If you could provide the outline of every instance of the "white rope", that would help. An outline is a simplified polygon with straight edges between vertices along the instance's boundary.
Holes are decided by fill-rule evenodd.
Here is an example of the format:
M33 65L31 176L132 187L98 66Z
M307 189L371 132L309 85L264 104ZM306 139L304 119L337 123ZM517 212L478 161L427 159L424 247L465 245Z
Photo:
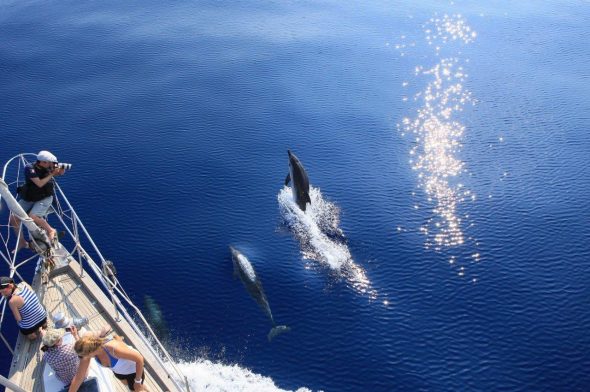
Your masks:
M116 276L107 277L82 244L82 239L88 243L102 265L106 263L105 259L57 182L54 183L55 198L54 211L57 218L74 244L72 251L68 252L73 258L75 252L78 252L79 260L86 260L87 267L93 274L96 280L106 292L111 292L115 307L129 324L150 351L179 390L189 390L188 384L184 386L180 385L181 380L186 379L160 341L140 310L133 302L122 286ZM38 256L36 254L16 265L16 252L13 253L13 257L9 257L9 242L11 238L10 220L7 225L0 229L0 236L2 240L4 249L0 249L1 258L8 264L11 271L11 276L18 273L19 268ZM19 184L21 168L28 163L25 157L32 154L21 154L10 159L4 167L1 179L5 178L9 165L16 160L18 164L16 180L9 185ZM30 226L29 222L35 225L23 210L17 217L21 220L30 231L39 228ZM17 210L21 206L16 207L14 202L10 202L11 195L5 195L5 200L11 211ZM145 330L142 330L127 309L127 306L132 309L142 323ZM3 298L0 302L3 308L0 318L0 329L3 321L6 302ZM173 377L168 371L170 364L177 377ZM8 192L8 185L2 180L5 187L4 191ZM164 360L168 360L168 365L164 364ZM145 334L147 330L150 340ZM63 244L64 250L68 251Z

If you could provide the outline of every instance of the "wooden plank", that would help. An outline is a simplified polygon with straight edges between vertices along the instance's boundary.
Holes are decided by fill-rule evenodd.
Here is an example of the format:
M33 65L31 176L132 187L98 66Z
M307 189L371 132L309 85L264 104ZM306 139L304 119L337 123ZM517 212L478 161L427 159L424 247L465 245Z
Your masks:
M173 383L168 379L168 375L164 368L160 367L158 363L148 347L143 342L126 321L122 317L118 322L114 319L116 312L110 300L89 276L87 274L81 279L88 292L87 298L94 298L106 310L105 317L116 333L126 338L126 343L136 348L145 357L145 367L147 371L147 378L153 378L159 387L161 391L176 391L177 389ZM77 262L73 261L69 264L73 270L78 271L79 269Z
M73 258L68 258L71 264L51 272L49 282L42 286L39 274L36 274L32 285L48 312L50 325L52 324L51 315L57 312L63 312L69 317L88 317L89 321L87 328L91 330L99 330L104 326L110 326L116 334L124 337L126 343L136 348L144 357L146 378L145 385L149 391L177 391L176 387L168 378L167 372L157 361L146 345L124 319L115 320L115 310L109 298L85 272L83 278L79 277L80 266ZM10 380L33 392L43 392L42 380L43 364L39 338L32 342L19 334L10 372ZM113 386L117 391L124 392L128 390L127 386L113 376Z
M102 306L98 307L91 302L91 298L89 293L81 287L77 287L77 282L68 275L70 285L62 284L62 291L61 295L67 294L70 302L75 305L75 311L66 312L71 316L78 317L85 316L90 318L89 327L90 330L98 330L103 326L109 325L108 318L108 313L105 318L106 312ZM160 387L155 383L150 375L149 367L146 365L146 370L147 384L151 384L150 390L159 391ZM122 392L128 390L125 384L113 376L113 386ZM61 283L66 283L64 278Z

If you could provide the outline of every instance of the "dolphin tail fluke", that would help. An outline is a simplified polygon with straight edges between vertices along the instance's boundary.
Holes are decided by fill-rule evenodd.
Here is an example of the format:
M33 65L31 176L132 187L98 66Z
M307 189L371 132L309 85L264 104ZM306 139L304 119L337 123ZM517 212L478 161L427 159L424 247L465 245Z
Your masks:
M288 185L291 179L290 177L290 173L288 173L285 179L285 186Z
M274 326L269 332L267 337L269 342L271 342L274 338L280 334L290 331L290 327L289 327L285 325L277 325L279 326Z

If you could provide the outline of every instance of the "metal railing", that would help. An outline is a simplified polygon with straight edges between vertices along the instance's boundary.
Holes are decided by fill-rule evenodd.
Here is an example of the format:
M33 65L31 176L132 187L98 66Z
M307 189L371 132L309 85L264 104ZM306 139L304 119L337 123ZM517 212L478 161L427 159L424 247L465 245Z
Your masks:
M64 230L73 243L73 248L68 252L72 257L76 256L81 267L80 276L83 276L84 264L92 273L93 279L110 296L115 314L111 316L116 320L123 317L159 363L175 386L181 391L190 391L188 380L177 367L173 359L158 338L139 308L133 302L127 294L115 274L109 273L109 262L104 257L57 182L55 182L55 193L53 209ZM15 187L21 183L19 176L24 166L28 163L26 158L36 154L20 154L8 160L3 169L0 184L0 199L4 198L11 212L17 216L30 231L41 230L22 210L10 192L9 187ZM38 260L37 272L42 271L42 263L44 258L51 257L51 251L41 257L34 255L19 263L16 262L16 243L12 252L8 244L18 241L11 241L12 231L9 223L4 226L0 226L0 256L8 265L11 277L15 275L23 280L18 272L19 268L32 260ZM3 297L0 301L0 338L11 352L14 353L2 331L3 324L7 301ZM9 170L16 170L14 180L7 183L5 179ZM93 252L98 262L98 264L89 253ZM2 204L0 200L0 211L2 211Z

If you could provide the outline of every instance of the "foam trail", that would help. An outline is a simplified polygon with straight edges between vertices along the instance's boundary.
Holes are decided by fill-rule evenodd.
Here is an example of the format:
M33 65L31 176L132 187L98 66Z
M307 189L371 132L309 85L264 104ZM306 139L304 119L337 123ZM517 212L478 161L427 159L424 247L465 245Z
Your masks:
M276 386L271 378L256 374L249 370L236 365L226 365L215 363L205 359L200 359L192 362L185 361L181 361L176 364L178 368L187 379L190 386L191 391L230 392L238 391L245 392L282 392L287 391ZM299 388L296 392L311 392L308 388ZM185 380L180 380L183 384Z
M345 242L344 234L338 226L339 222L339 210L336 205L323 199L320 189L311 186L309 194L311 199L311 204L304 213L294 201L290 187L284 186L277 196L280 210L286 224L294 234L300 243L303 259L314 260L327 267L338 276L344 277L351 286L361 293L367 293L372 298L376 298L377 294L373 289L364 269L355 263Z

